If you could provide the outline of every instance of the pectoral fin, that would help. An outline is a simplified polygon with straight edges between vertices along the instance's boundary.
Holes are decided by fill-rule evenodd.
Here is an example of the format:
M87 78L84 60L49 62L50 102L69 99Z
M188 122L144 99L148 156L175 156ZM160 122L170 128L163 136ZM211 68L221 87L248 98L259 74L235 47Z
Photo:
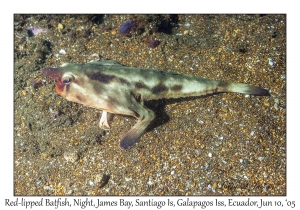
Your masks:
M110 127L107 120L107 112L105 111L103 111L100 119L99 126L100 128L106 130L110 130Z
M138 116L138 121L125 135L121 140L120 143L120 147L123 149L128 149L130 148L139 141L141 137L145 132L148 126L153 120L155 117L155 115L153 111L148 109L141 105L140 105L139 109L136 115Z

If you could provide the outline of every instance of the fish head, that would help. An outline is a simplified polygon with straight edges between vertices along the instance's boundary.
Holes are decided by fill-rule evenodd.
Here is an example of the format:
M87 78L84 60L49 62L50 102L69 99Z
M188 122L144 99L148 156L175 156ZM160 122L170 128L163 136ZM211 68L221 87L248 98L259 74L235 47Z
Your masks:
M43 70L43 74L52 78L56 81L56 86L55 88L57 93L63 97L67 99L71 97L72 99L74 92L75 92L81 91L77 89L79 89L82 83L82 80L84 73L82 70L82 64L69 64L67 63L57 68L46 68Z

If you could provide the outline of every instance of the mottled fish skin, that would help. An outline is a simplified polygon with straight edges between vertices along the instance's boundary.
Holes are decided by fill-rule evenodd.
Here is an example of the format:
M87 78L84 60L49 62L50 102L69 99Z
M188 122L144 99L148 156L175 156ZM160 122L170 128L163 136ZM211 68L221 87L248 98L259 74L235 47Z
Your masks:
M70 101L75 102L104 111L99 124L102 129L110 129L107 119L107 112L112 113L133 116L139 120L125 135L120 142L121 149L128 149L137 143L146 130L148 125L154 120L155 116L154 112L143 105L143 101L154 100L165 98L175 98L197 96L222 92L234 92L255 95L267 95L269 91L255 86L239 83L235 83L213 80L187 75L182 75L171 72L168 72L123 66L114 61L105 61L93 62L85 64L64 64L58 68L47 68L43 70L43 74L51 77L56 80L56 90L58 94Z

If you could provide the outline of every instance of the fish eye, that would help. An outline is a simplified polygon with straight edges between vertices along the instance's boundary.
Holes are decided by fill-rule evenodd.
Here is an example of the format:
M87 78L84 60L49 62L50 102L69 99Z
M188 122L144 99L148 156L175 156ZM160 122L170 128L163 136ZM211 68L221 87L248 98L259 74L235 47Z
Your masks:
M72 78L70 77L66 77L62 78L62 83L66 85L70 84L72 80Z

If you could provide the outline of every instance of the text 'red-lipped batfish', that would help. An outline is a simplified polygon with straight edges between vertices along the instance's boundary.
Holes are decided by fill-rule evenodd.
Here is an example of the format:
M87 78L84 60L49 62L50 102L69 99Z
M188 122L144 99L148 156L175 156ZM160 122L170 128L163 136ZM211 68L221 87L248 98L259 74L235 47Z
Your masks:
M103 129L110 129L107 119L107 112L111 113L131 116L135 117L138 121L125 135L120 142L121 149L129 149L137 143L146 130L148 125L154 120L155 116L153 111L144 106L144 101L161 99L166 98L174 98L198 96L215 93L226 92L233 92L254 95L267 95L268 91L259 87L240 83L225 82L187 75L183 75L170 72L122 66L115 61L108 60L104 61L94 62L83 64L67 63L58 68L47 68L43 70L43 74L51 77L56 80L56 90L58 94L70 101L75 102L98 109L103 110L99 125Z

